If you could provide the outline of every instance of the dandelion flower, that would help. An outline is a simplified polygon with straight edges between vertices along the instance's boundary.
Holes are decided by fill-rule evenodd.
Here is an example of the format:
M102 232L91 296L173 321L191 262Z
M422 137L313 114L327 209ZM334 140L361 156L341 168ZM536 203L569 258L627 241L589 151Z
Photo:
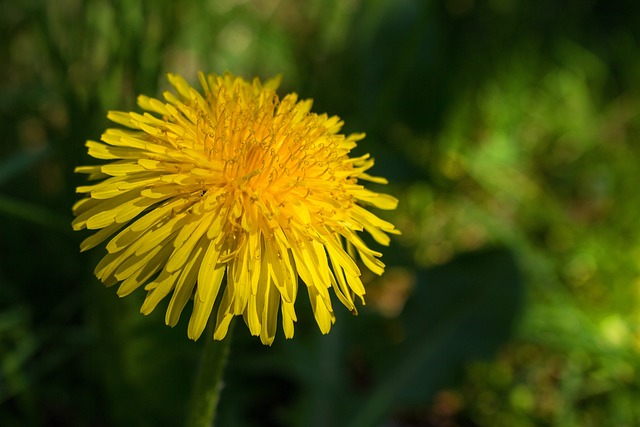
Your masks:
M188 338L198 339L213 312L217 311L214 339L224 339L232 317L242 315L252 335L259 336L263 344L271 344L275 336L279 312L285 337L293 337L296 314L294 307L300 279L306 288L320 332L328 333L335 320L330 289L347 309L356 312L354 299L363 299L365 292L357 259L375 274L383 274L381 254L369 248L357 233L365 230L381 245L389 245L389 234L399 234L392 224L371 213L367 208L395 209L397 199L365 189L360 180L386 184L386 179L366 174L374 163L370 156L349 157L349 153L364 134L341 135L342 122L338 117L311 113L312 100L299 100L295 92L280 99L276 92L280 79L249 82L229 74L221 76L199 74L203 93L196 91L180 75L167 75L175 91L163 93L164 101L142 95L137 102L145 112L108 112L108 118L122 127L107 129L100 141L86 141L89 155L109 162L75 169L97 183L76 188L84 197L73 206L73 229L99 230L81 243L81 250L87 250L107 240L107 253L97 266L94 273L107 286L119 284L117 292L122 298L142 286L148 292L140 311L146 316L170 293L165 322L174 327L189 300L194 300L188 327Z

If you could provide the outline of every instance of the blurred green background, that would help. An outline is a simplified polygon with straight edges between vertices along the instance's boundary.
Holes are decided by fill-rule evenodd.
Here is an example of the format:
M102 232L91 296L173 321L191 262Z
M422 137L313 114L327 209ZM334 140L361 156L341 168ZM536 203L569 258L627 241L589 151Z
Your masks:
M191 1L91 0L25 1L0 0L0 379L0 426L148 426L181 425L202 343L186 339L186 314L174 330L163 325L163 305L147 318L138 313L144 291L119 301L113 289L106 289L91 275L102 249L80 254L77 246L85 235L71 232L71 208L80 179L71 172L76 165L93 163L82 144L110 126L105 117L109 109L132 110L138 93L158 96L166 87L165 72L178 72L195 84L197 71L268 77L283 73L282 95L291 91L315 100L314 111L338 114L346 120L345 132L367 132L357 151L376 157L374 172L392 181L384 189L401 199L398 211L381 213L404 232L383 252L388 269L382 279L367 276L368 302L357 317L337 307L338 320L329 336L320 335L302 291L295 339L285 341L280 330L273 347L264 347L242 327L236 327L219 415L221 426L429 426L433 427L582 426L640 426L640 240L637 230L640 219L640 3L633 0L539 0L371 0L229 0Z

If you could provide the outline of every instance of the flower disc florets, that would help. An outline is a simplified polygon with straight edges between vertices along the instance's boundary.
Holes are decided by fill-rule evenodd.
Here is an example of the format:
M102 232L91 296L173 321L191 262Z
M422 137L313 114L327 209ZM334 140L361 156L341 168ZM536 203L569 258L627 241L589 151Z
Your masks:
M384 209L395 209L397 199L365 189L357 180L387 181L365 173L374 164L368 155L351 159L348 155L364 134L340 135L342 123L338 117L310 113L312 100L299 101L295 93L280 99L275 91L280 79L250 82L229 75L200 75L204 96L175 74L168 77L177 93L164 92L166 102L140 95L138 103L146 113L109 112L109 119L129 129L107 129L100 141L87 141L90 156L111 161L102 165L77 167L76 171L100 182L76 189L87 196L74 205L74 229L99 229L80 245L84 251L112 237L106 246L108 252L95 269L96 276L107 285L119 284L118 295L125 296L144 284L148 293L141 311L148 315L165 296L172 294L166 313L166 324L174 326L187 302L193 298L193 310L188 327L189 338L197 339L203 331L220 293L214 338L223 339L233 316L242 315L252 334L259 335L265 345L273 342L279 310L286 338L293 337L298 276L306 286L317 323L326 334L335 320L329 292L330 287L346 307L355 312L354 295L362 298L365 293L355 255L373 272L380 275L384 269L379 253L369 249L355 232L366 230L379 244L389 244L387 233L397 234L395 227L362 207L369 205Z

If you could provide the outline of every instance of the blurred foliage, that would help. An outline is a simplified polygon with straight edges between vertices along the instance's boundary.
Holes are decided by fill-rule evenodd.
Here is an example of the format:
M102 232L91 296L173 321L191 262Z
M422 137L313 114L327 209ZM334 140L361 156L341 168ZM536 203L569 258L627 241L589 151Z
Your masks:
M309 0L212 0L208 1L62 0L57 2L0 0L1 56L0 89L0 426L144 426L181 424L201 345L187 340L184 320L174 330L163 326L162 306L147 318L140 315L135 295L119 301L111 289L104 289L91 275L99 254L78 254L79 235L70 232L70 206L76 198L73 166L89 162L82 142L103 132L107 109L134 109L137 93L157 94L166 88L164 72L179 72L193 82L198 70L262 76L284 74L283 88L315 99L315 109L344 117L346 132L366 131L368 135L358 149L377 158L376 172L391 179L390 191L401 198L399 211L385 214L404 232L384 254L389 269L382 279L370 277L367 304L356 318L343 309L330 335L320 335L302 295L296 338L266 347L237 327L219 417L221 425L392 426L640 426L638 374L640 370L640 240L635 236L640 214L636 185L640 180L640 79L640 3L628 1L421 0Z

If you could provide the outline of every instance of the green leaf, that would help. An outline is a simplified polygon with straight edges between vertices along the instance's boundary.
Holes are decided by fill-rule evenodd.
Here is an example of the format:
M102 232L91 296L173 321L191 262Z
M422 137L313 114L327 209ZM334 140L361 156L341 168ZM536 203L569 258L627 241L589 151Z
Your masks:
M30 167L51 154L51 151L46 145L45 148L34 150L24 150L18 151L8 158L0 163L0 185L17 175L28 170Z
M59 213L43 207L27 202L8 197L0 194L0 213L25 220L44 227L60 231L71 231L71 219Z
M445 265L420 272L416 291L410 298L400 320L405 338L396 346L388 349L387 356L378 352L370 362L375 365L375 371L379 376L379 381L347 425L354 427L377 425L395 407L429 401L437 390L452 381L467 361L492 355L500 344L508 338L521 305L522 295L522 283L515 263L510 253L504 250L495 250L464 255Z

